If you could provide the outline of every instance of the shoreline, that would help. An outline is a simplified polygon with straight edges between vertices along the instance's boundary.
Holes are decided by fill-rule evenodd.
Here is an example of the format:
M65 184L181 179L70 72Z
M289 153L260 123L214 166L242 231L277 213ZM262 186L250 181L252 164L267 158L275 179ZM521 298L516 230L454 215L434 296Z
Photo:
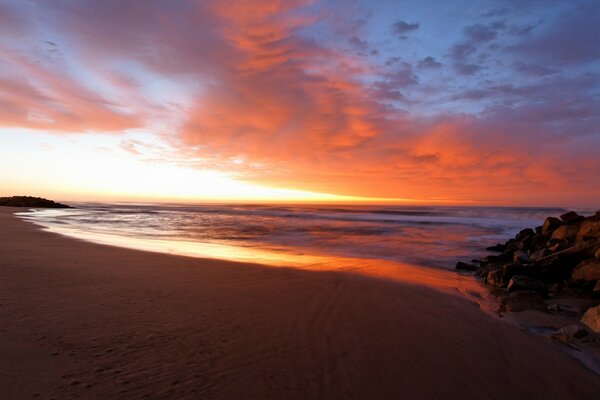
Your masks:
M519 329L492 318L464 298L424 286L430 282L403 281L339 271L323 271L282 268L144 252L83 242L50 233L11 214L16 210L0 211L0 272L1 358L8 360L0 375L0 391L16 398L29 398L37 393L41 398L96 397L114 399L138 397L159 398L233 397L262 398L393 398L400 394L414 398L565 398L586 398L600 390L598 378L561 350L557 343L543 342Z

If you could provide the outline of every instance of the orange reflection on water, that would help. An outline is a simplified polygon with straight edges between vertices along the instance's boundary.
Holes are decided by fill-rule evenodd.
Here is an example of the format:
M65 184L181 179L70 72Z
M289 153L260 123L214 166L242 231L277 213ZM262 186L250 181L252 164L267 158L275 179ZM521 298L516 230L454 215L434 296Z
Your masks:
M453 271L384 260L380 259L343 257L319 254L305 254L295 253L290 249L275 250L266 248L233 246L221 244L181 240L148 239L79 230L66 227L41 224L49 231L71 237L96 243L139 250L202 258L209 258L248 263L254 263L272 267L291 267L309 270L345 272L424 286L449 293L466 295L485 309L490 296L479 283L470 277L459 274Z

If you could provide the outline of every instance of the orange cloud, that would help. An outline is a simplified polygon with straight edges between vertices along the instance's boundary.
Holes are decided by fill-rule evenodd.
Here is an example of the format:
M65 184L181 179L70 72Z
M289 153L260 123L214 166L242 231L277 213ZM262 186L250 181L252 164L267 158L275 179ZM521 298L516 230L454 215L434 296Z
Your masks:
M87 72L107 84L112 95L100 94L65 66L50 62L30 49L30 53L7 46L0 47L4 63L0 68L0 122L5 125L69 132L90 130L118 131L134 127L149 127L157 120L167 127L169 143L192 160L200 159L244 179L284 187L339 194L382 197L536 203L548 198L568 200L568 194L600 198L600 188L591 182L600 175L597 140L590 134L595 128L596 103L583 101L594 75L577 80L559 79L554 87L529 85L520 87L507 84L461 90L435 82L425 82L418 74L419 62L405 63L401 53L385 61L365 57L371 41L357 37L364 15L344 15L344 9L332 16L307 0L226 1L146 2L143 7L124 6L120 1L106 0L92 6L83 2L61 3L52 10L57 20L68 17L69 23L53 28L64 37L72 38L72 53ZM321 38L319 29L340 32L360 44L360 54L338 42L334 34ZM178 100L173 102L169 90L152 88L154 76L173 81ZM434 56L435 71L441 71L455 60ZM409 99L404 91L418 86L421 96L436 100ZM447 101L457 107L432 110L426 107ZM485 105L469 113L461 108L475 101ZM568 101L554 100L554 90L570 94ZM484 102L500 94L510 101ZM19 28L15 24L5 29L14 33ZM467 58L476 50L469 47ZM570 100L579 95L579 104ZM522 98L536 99L527 104Z

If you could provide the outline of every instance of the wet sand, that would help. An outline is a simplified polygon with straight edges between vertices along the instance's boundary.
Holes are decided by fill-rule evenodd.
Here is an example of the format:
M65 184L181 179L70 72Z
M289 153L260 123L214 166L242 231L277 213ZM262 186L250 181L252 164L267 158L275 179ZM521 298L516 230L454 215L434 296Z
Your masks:
M342 271L322 271L272 267L152 253L88 243L47 232L12 215L13 209L0 209L0 391L3 399L138 399L508 399L593 399L600 393L600 379L564 352L558 344L532 335L489 316L466 298L408 280L392 279Z

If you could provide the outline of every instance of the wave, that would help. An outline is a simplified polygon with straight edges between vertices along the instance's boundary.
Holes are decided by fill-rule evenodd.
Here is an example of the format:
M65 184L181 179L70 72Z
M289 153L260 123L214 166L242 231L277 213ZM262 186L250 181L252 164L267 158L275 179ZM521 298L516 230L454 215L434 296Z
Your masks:
M34 212L29 217L49 226L68 226L73 229L139 238L194 241L244 247L265 248L297 254L308 252L409 262L451 269L456 260L482 256L481 249L508 238L526 226L536 227L547 215L559 215L566 210L559 208L413 206L348 206L296 205L292 206L270 205L175 205L79 203L76 209Z

